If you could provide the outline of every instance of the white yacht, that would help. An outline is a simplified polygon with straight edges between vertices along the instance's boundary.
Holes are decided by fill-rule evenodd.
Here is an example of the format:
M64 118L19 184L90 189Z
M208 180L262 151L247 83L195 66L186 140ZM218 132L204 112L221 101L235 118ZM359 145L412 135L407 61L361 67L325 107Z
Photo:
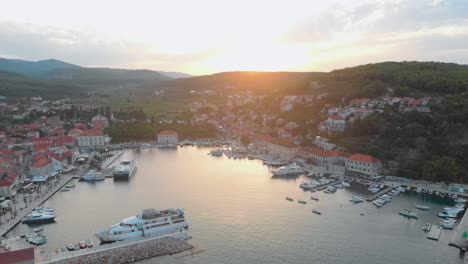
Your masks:
M304 172L304 171L301 167L294 163L292 163L292 164L280 167L277 169L272 171L273 174L281 176L282 175L287 175L300 174Z
M55 214L51 213L45 213L33 212L28 214L23 218L22 222L25 223L31 223L48 222L53 221L55 218Z
M114 179L126 179L131 177L134 172L136 168L136 162L133 160L122 160L119 165L114 168L113 175Z
M364 201L363 200L362 198L357 196L353 196L350 200L350 202L356 203L360 203Z
M80 180L83 181L100 181L105 179L105 177L100 173L95 172L97 171L91 170L88 173L83 176L80 177Z
M210 155L213 156L218 156L218 157L223 155L223 150L221 149L214 149L210 151Z
M177 232L181 232L183 229L188 228L188 224L185 220L184 213L181 209L168 209L160 211L151 208L149 209L145 209L138 215L124 219L119 223L106 230L99 231L95 235L102 242L107 242L120 241L128 239L132 239L149 236L153 237L170 235Z

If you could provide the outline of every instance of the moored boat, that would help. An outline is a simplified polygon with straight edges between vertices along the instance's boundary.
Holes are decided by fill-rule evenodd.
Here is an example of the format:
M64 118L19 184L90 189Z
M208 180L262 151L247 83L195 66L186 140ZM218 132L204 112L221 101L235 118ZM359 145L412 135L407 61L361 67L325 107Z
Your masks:
M286 197L286 200L290 201L294 201L294 199L290 197Z
M152 208L143 210L138 215L124 219L118 224L112 226L111 228L97 232L95 235L101 242L108 242L119 241L138 238L144 236L152 236L156 237L176 234L181 232L183 229L188 228L188 224L185 220L184 212L179 209L167 209L159 211Z
M425 205L417 204L416 203L415 207L420 210L430 210L430 207Z
M322 214L321 210L320 210L317 208L313 208L312 211L315 215L316 214L321 215Z
M405 209L400 211L399 210L399 214L406 217L410 218L414 218L417 219L418 217L416 213L411 211L412 210Z

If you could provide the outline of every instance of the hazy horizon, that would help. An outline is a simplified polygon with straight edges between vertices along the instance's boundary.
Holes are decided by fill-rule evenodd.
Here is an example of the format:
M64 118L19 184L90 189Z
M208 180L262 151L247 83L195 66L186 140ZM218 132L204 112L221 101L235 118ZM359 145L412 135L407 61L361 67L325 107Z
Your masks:
M315 1L296 1L292 3L274 3L267 1L237 1L233 3L222 3L218 1L177 2L151 1L102 1L95 3L88 1L65 2L51 0L38 2L18 1L5 3L0 11L0 57L35 61L47 59L55 59L86 67L102 67L184 72L195 75L209 74L227 71L326 71L363 64L387 61L435 61L468 64L468 2L460 0L411 0L349 1L337 0L326 3Z

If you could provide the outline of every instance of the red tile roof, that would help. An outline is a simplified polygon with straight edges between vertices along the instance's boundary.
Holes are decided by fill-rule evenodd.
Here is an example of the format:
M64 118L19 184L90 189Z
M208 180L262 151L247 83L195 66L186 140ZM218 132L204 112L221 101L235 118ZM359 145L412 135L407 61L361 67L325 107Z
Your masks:
M79 135L82 136L101 136L103 135L102 131L95 129L87 129L89 130L85 130Z
M353 154L347 158L351 160L358 161L368 163L378 163L379 161L379 160L371 156L363 154Z
M160 135L177 135L177 132L172 130L164 130L162 131L161 131L157 134Z
M71 129L68 133L69 135L72 134L80 134L84 131L83 130L76 128Z
M43 167L47 165L51 162L50 159L43 157L45 158L42 158L30 166L33 167L38 168Z
M33 149L35 152L43 151L47 151L48 147L48 145L46 144L37 144L39 145L35 145L34 144Z
M10 186L14 183L13 182L7 179L8 180L1 180L0 183L0 187L3 187ZM1 257L0 260L1 262Z
M344 118L338 115L331 115L333 116L329 116L330 119L337 120L346 120Z
M56 138L55 137L55 141L56 145L60 145L66 143L74 143L76 139L71 136L61 136Z
M65 157L60 155L56 153L50 153L50 157L51 157L60 162L64 161L66 159Z

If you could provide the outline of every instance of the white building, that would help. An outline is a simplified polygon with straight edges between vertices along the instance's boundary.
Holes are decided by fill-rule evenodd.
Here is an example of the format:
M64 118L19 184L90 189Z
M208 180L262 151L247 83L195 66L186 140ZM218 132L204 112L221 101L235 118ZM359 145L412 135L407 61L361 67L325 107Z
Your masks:
M159 132L157 136L157 143L160 144L177 144L178 142L178 135L176 131L168 130L164 130L160 132Z
M346 172L352 174L362 175L370 177L375 177L380 175L382 171L382 163L377 159L371 156L362 154L353 154L345 159Z
M79 148L80 147L104 147L106 143L105 139L105 135L100 131L99 130L95 130L89 129L91 130L84 130L77 138Z
M54 171L54 167L52 161L48 158L44 157L39 160L31 165L30 170L31 175L36 176L44 176L48 175Z

